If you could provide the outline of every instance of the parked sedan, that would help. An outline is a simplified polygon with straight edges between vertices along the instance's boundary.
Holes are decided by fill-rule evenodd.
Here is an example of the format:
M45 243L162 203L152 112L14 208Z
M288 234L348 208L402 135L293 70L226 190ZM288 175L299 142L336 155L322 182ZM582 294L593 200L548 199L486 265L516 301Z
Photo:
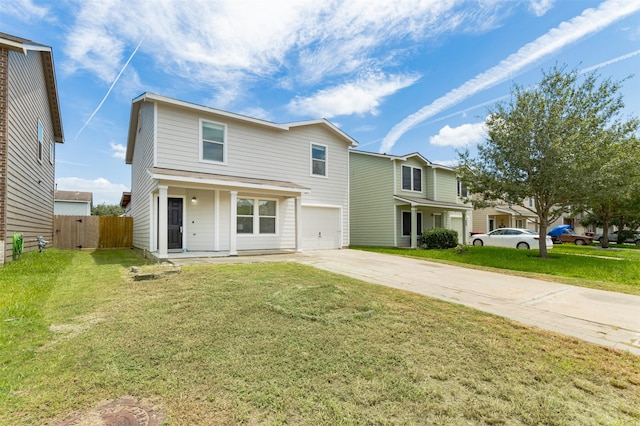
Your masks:
M640 232L634 231L634 238L628 238L623 242L628 243L635 243L636 245L640 245ZM618 231L608 233L608 239L609 243L617 243L618 237ZM602 244L603 238L603 234L596 234L593 239Z
M522 249L529 249L539 247L539 241L540 237L538 233L527 229L513 228L500 228L485 234L476 234L472 236L472 244L475 246L494 246L515 248ZM547 250L554 246L550 236L545 236Z

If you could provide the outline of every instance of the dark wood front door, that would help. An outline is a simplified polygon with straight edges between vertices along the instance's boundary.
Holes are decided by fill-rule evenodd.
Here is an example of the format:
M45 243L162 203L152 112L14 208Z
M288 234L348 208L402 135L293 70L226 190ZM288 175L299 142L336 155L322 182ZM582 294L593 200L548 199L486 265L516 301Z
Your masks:
M168 198L168 249L182 249L183 229L183 200L180 198Z

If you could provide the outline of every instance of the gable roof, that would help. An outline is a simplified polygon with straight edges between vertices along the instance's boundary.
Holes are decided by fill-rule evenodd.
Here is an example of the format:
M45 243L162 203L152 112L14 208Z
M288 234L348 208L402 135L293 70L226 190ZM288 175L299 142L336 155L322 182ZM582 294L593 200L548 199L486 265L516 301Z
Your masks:
M89 202L92 203L92 192L69 191L57 190L54 193L54 200L57 201L85 202Z
M425 164L431 167L435 168L439 168L456 172L455 168L450 167L434 163L429 160L421 154L417 152L412 153L401 156L399 156L383 153L378 153L356 150L351 150L350 153L356 154L360 154L378 157L383 158L387 158L393 161L406 161L412 158L416 158Z
M140 105L144 102L150 102L163 103L205 113L218 115L223 117L241 121L277 130L287 131L297 127L316 125L326 126L329 130L351 146L354 147L358 145L356 141L337 127L325 119L321 119L299 122L279 124L268 121L222 110L192 103L148 92L146 92L141 95L133 99L131 108L125 160L126 164L132 164L135 142L136 130L138 126L138 116Z
M44 76L54 135L54 141L60 143L64 143L64 137L62 123L61 112L59 100L53 59L52 48L48 46L15 36L0 32L0 47L26 55L30 51L40 52L43 65Z

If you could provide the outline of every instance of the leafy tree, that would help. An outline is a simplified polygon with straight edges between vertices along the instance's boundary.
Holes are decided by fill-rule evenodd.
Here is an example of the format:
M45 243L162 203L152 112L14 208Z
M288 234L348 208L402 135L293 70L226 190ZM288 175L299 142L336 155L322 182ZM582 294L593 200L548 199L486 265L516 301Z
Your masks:
M565 72L565 67L556 66L544 73L539 84L530 88L514 85L509 101L499 103L490 109L486 124L488 139L478 149L477 157L472 158L468 150L460 153L462 179L473 196L471 200L475 207L483 207L500 202L519 206L536 214L538 218L540 235L546 235L549 225L571 206L584 205L588 199L586 194L591 190L589 176L601 166L601 162L593 159L598 158L597 141L611 137L617 133L609 128L618 125L617 117L624 106L618 93L621 83L607 79L600 83L595 72L580 77L577 71ZM545 240L541 237L539 245L541 258L548 257ZM523 202L529 197L533 198L534 208Z
M640 181L640 141L634 136L627 137L626 133L637 130L638 120L631 120L624 123L614 124L608 132L608 136L596 141L599 167L596 171L588 176L590 186L587 196L586 206L603 229L603 235L602 248L609 248L608 234L611 223L623 229L627 223L633 230L637 225L637 220L640 215L638 197L638 181Z
M92 208L92 216L119 216L123 214L124 210L118 205L107 205L106 203L102 203Z

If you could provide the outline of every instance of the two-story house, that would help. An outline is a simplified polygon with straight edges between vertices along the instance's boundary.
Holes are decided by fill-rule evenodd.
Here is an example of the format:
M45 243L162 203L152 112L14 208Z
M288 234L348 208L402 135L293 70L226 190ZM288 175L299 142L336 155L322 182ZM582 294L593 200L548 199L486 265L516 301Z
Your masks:
M196 252L202 255L236 255L240 252L254 250L304 250L345 247L349 245L349 148L357 145L356 141L324 119L284 124L278 124L150 93L144 93L132 101L126 156L126 163L132 165L132 181L129 211L134 220L134 245L160 259L166 259L176 252Z
M55 143L62 143L64 139L52 51L51 47L0 32L0 264L12 258L13 235L22 234L25 251L38 249L37 236L42 236L51 241L53 237L54 188L55 166Z
M432 163L418 153L402 156L386 155L354 150L350 152L350 160L351 244L371 246L416 247L420 236L424 230L435 228L445 228L457 230L460 244L466 243L471 217L472 207L463 203L460 195L456 171L448 167Z

